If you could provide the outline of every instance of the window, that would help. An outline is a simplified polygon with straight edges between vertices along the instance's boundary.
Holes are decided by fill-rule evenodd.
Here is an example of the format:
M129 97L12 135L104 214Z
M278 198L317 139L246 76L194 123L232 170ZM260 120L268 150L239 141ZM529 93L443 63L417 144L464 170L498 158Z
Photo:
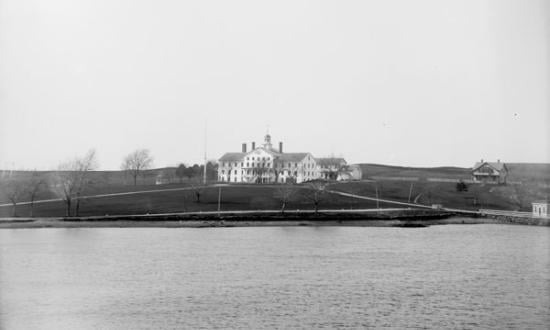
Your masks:
M225 174L225 170L222 170L221 173L224 174Z
M234 174L236 175L237 174L237 170L234 170Z
M241 167L243 167L243 162L241 162Z

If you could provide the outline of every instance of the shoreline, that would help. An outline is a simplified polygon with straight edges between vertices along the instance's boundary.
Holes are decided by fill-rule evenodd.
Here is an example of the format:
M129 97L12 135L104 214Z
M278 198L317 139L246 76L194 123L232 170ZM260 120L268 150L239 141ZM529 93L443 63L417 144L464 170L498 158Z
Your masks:
M79 220L77 221L61 219L40 219L16 221L0 221L0 229L22 229L45 228L219 228L242 227L295 227L304 226L308 227L331 226L356 227L400 227L407 228L428 227L434 225L459 224L501 224L504 223L495 219L453 216L449 217L436 219L374 219L352 220L348 219L298 220L282 220L239 220L235 219L229 220L215 219L191 220L103 220L98 221L92 220Z
M116 215L77 217L35 218L0 218L0 229L47 228L145 228L149 227L170 228L204 228L227 227L261 227L284 226L345 226L368 227L427 227L433 225L458 224L507 224L549 226L548 221L536 220L505 216L485 216L477 214L446 211L434 209L394 209L332 210L320 210L316 212L309 210L295 210L282 212L278 210L262 210L240 211L171 213L160 214Z
M0 223L0 229L65 228L147 228L151 227L164 228L219 228L242 227L290 227L307 226L311 227L324 226L370 227L401 227L406 228L427 227L433 225L458 224L498 224L502 222L488 219L476 218L465 218L458 217L453 218L434 220L410 220L408 221L400 220L290 220L272 221L268 220L263 221L227 220L191 220L187 221L143 220L139 221L131 220L103 221L68 221L48 219L38 219L34 221L27 221L5 222Z

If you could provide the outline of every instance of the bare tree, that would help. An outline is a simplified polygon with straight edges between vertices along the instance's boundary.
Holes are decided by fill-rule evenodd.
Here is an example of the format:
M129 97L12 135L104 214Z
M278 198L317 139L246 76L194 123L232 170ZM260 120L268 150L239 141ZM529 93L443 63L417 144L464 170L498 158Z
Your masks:
M17 204L21 199L24 195L25 189L23 181L16 179L11 179L6 181L2 184L4 192L6 196L12 205L12 216L15 217L17 216Z
M281 213L284 214L287 203L291 200L292 200L296 192L295 186L291 185L280 185L276 190L273 196L281 202Z
M88 177L89 172L97 167L97 163L95 154L95 150L90 150L84 157L77 160L78 182L76 193L76 202L75 215L79 216L80 203L81 199L81 195L86 187L91 183Z
M318 212L319 206L323 198L326 193L326 183L321 181L316 181L309 184L309 190L307 194L306 193L306 198L310 200L314 205L315 214L319 213Z
M54 187L61 195L66 205L66 216L70 217L72 213L71 207L74 199L76 203L75 213L77 217L79 214L81 195L86 187L90 182L88 177L89 171L93 170L96 166L95 151L91 150L84 157L75 159L71 161L60 164L54 179Z
M204 191L205 186L203 184L199 177L195 182L191 182L190 185L194 193L196 202L199 203L201 203L201 197Z
M145 149L139 149L131 153L126 156L121 166L121 169L127 171L132 175L134 182L134 186L137 185L137 178L143 170L147 170L151 167L153 163L153 159L149 152L149 150Z
M26 192L29 198L30 206L30 217L34 217L34 202L38 194L43 188L45 184L45 182L43 178L41 178L39 173L35 171L36 172L33 172L32 176L29 180L26 185Z

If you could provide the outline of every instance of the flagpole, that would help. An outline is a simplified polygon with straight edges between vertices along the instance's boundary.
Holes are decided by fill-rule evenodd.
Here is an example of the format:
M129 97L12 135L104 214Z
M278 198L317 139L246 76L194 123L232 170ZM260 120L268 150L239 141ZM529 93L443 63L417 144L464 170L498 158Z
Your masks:
M207 160L207 121L205 121L204 134L204 163L203 180L203 184L206 185L206 176L207 170L206 172Z

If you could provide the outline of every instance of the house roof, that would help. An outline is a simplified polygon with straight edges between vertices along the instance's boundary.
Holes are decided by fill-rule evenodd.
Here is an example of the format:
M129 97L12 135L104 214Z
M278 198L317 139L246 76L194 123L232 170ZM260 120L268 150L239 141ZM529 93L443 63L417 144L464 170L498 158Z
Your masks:
M227 152L229 153L225 153L219 160L220 161L230 162L231 161L239 161L243 160L243 159L246 154L247 153L237 152Z
M339 166L343 164L346 164L346 162L344 158L339 158L330 157L326 158L316 158L317 165L326 166L334 165Z
M507 171L507 167L506 167L505 163L501 162L477 162L474 166L472 170L474 171L486 164L490 166L498 171L502 171L503 169Z
M308 153L284 153L280 154L272 151L273 150L265 150L274 155L275 159L278 161L283 161L298 162L302 160L310 154ZM223 155L218 161L223 162L242 161L247 154L248 153L236 152L228 152Z
M287 161L296 162L300 161L306 157L309 153L283 153L277 155L277 160L280 161Z
M537 201L533 201L532 204L550 204L550 201L546 200L541 200Z

